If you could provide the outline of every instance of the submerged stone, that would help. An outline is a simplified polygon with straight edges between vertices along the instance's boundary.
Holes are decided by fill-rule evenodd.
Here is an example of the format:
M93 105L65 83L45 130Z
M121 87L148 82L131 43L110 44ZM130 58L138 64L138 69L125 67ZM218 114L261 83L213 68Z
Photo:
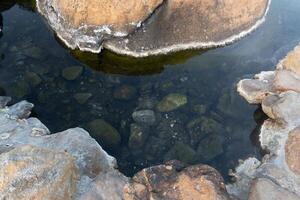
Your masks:
M83 67L79 66L70 66L72 67L68 67L64 69L63 68L62 74L63 78L64 78L69 81L75 80L76 79L81 75L83 71Z
M136 111L132 114L132 118L133 118L135 122L146 125L153 125L156 121L156 117L154 111L150 110L138 110L140 111Z
M128 85L123 85L121 86L116 88L114 91L113 95L115 99L122 100L130 100L134 98L135 98L135 97L137 93L137 91L135 87Z
M164 97L157 105L157 107L156 107L159 112L169 112L177 109L187 104L187 96L182 94L174 93L173 93Z
M199 144L197 151L198 155L200 155L207 161L209 161L213 159L217 156L223 153L223 138L217 135L212 135L202 140Z
M76 93L74 96L75 100L80 104L85 104L92 96L92 94L90 93Z
M26 80L27 80L32 87L35 87L39 85L42 81L42 80L39 75L33 72L27 72L25 75Z
M128 143L129 148L133 150L136 149L142 148L145 143L146 140L148 136L148 131L144 128L140 126L137 124L131 124L130 127L130 135Z
M118 147L121 141L121 137L117 130L108 123L105 121L101 119L96 119L87 124L87 128L92 136L98 139L99 142L108 147Z
M167 161L173 160L175 159L180 161L186 164L194 164L197 159L196 153L194 149L193 149L188 145L181 142L176 142L172 148L170 150L164 157L164 160Z

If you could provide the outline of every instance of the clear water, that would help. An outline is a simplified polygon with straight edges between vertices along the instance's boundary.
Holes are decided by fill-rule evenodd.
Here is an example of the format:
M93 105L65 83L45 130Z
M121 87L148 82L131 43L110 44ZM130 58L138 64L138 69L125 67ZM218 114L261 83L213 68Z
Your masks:
M117 158L120 170L128 175L132 175L140 169L151 165L158 164L170 159L180 159L188 164L203 163L209 164L217 168L226 178L228 170L236 165L238 160L251 156L260 157L262 153L258 146L257 137L259 129L264 117L259 107L248 105L236 92L235 86L238 80L247 77L251 77L260 71L273 69L276 63L289 51L300 42L300 0L273 0L266 23L249 36L232 45L226 47L204 51L187 51L165 56L154 57L143 59L135 59L116 55L110 52L105 51L98 55L69 50L57 39L44 20L34 9L34 4L30 0L17 2L1 0L0 7L3 19L3 34L0 39L0 94L12 96L15 102L21 99L27 99L35 104L35 109L33 114L46 124L53 133L72 127L80 126L86 128L88 123L96 119L103 119L114 127L122 137L120 145L112 147L102 141L96 133L92 135L106 150ZM166 113L156 112L156 124L145 128L144 132L148 136L145 142L138 148L128 145L128 140L130 133L130 126L133 122L132 113L137 109L153 107L164 97L171 93L179 93L187 96L188 103L176 110ZM83 66L83 72L76 80L68 81L62 77L62 72L66 67L75 66ZM80 103L73 97L79 93L88 93L92 96L84 103ZM117 98L121 87L127 100Z

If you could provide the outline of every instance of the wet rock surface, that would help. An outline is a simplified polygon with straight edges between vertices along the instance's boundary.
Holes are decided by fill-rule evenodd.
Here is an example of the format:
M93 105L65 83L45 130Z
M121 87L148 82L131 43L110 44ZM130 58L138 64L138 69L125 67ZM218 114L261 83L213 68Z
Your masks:
M155 166L144 170L136 174L129 183L126 184L124 188L124 200L145 200L152 199L157 200L161 199L172 200L196 199L215 200L224 200L229 198L224 185L223 179L216 170L206 165L199 165L188 167L184 167L181 163L175 162L170 162L164 165Z
M262 23L269 6L269 0L263 0L248 1L244 0L236 1L217 2L209 0L191 0L187 1L179 0L166 1L158 0L136 1L108 1L104 0L100 1L90 0L69 2L64 0L60 1L54 0L37 0L38 9L45 16L52 28L56 31L58 35L69 47L74 48L79 47L80 49L95 52L100 52L102 48L102 43L104 40L104 47L118 53L139 57L160 54L164 54L169 52L194 48L208 48L227 44L236 40L244 36L249 33ZM110 36L116 36L121 38L111 40ZM134 33L128 37L123 37L132 32ZM142 25L142 28L136 28Z
M238 90L243 97L250 103L261 103L263 111L267 114L270 119L266 120L261 128L260 135L260 143L263 149L267 150L268 154L263 158L262 163L254 159L249 159L243 162L236 170L233 174L237 182L228 186L229 191L236 196L241 196L250 189L249 199L300 199L299 148L299 128L300 124L299 105L300 101L297 82L300 66L300 54L299 45L284 58L278 63L276 70L272 73L276 76L274 79L262 80L253 79L243 80L238 84ZM255 91L250 87L245 87L245 82L249 85L253 85L257 86ZM262 84L263 82L268 84L267 88ZM242 199L247 198L244 195Z

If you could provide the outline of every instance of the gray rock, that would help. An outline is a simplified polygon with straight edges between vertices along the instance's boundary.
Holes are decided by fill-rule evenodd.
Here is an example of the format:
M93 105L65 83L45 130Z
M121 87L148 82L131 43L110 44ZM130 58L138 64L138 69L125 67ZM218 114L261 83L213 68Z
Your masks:
M26 101L22 101L9 107L7 114L9 114L11 116L15 117L19 119L28 118L30 116L32 108L34 107L34 105Z
M34 199L40 199L49 200L62 199L71 200L75 193L76 188L77 170L75 166L73 158L68 154L64 152L55 152L47 149L26 145L27 146L18 147L6 153L0 154L0 160L1 164L0 169L0 178L1 182L0 189L0 199L17 199L21 200Z
M11 100L11 97L0 96L0 109L5 107Z
M187 104L187 96L182 94L174 93L173 93L164 97L157 105L157 107L156 107L159 112L168 112L173 111Z
M154 111L150 110L141 110L133 112L132 117L134 121L140 124L145 125L153 125L156 121L156 117Z
M81 66L70 66L72 67L68 67L64 69L63 68L62 74L63 78L65 78L67 80L71 81L76 79L81 75L83 71L83 67Z
M118 147L121 141L121 137L118 131L108 123L105 121L101 119L96 119L87 124L87 128L93 137L97 138L104 145L108 147Z
M251 187L248 200L300 200L300 196L298 196L295 194L277 185L270 180L265 178L260 178L255 180L254 181Z

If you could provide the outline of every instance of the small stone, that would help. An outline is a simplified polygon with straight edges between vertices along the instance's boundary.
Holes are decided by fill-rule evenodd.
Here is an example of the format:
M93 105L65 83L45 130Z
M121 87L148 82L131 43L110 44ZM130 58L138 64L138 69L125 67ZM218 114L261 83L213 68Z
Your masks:
M154 111L150 110L138 110L140 111L136 111L132 114L132 118L133 118L135 122L146 125L153 125L156 121L156 117Z
M137 149L142 148L146 141L148 137L148 131L146 130L142 127L137 124L131 124L130 129L130 135L128 143L129 148L132 149Z
M81 66L70 66L72 67L68 67L64 69L63 68L62 74L63 78L65 78L67 80L71 81L77 79L83 72L83 67Z
M26 81L20 80L22 81L19 81L10 86L8 90L7 91L12 97L16 97L16 98L20 99L22 98L30 92L30 88L28 83Z
M157 105L157 110L160 112L168 112L173 111L187 104L187 96L180 94L176 93L172 93L163 98Z
M300 197L293 193L285 189L274 183L270 180L265 178L259 178L255 180L254 180L251 186L251 187L248 200L299 200L300 198Z
M27 72L25 75L25 77L29 84L33 87L35 87L39 85L42 81L42 80L39 75L33 72Z
M212 135L204 139L200 142L197 150L197 154L201 155L206 161L209 161L213 159L223 153L223 140L220 136L216 135Z
M24 50L23 51L22 53L26 56L34 59L41 60L45 60L47 56L46 54L41 48L37 47L31 47L29 48L28 48Z
M173 160L175 159L180 161L186 164L191 164L195 163L197 157L196 156L196 152L188 145L181 142L176 142L175 144L170 150L164 157L164 160L167 161Z
M135 98L137 93L137 91L135 87L128 85L123 85L115 89L113 95L115 99L120 100L130 100Z
M194 105L192 109L193 109L193 111L199 115L201 115L205 114L207 110L207 106L206 105L196 104L198 105Z
M117 130L108 123L105 121L101 119L96 119L89 123L88 122L87 128L92 136L97 139L104 145L108 147L112 147L113 148L118 147L121 141L121 137Z
M80 104L85 104L92 96L92 94L90 93L78 93L74 95L75 100Z

